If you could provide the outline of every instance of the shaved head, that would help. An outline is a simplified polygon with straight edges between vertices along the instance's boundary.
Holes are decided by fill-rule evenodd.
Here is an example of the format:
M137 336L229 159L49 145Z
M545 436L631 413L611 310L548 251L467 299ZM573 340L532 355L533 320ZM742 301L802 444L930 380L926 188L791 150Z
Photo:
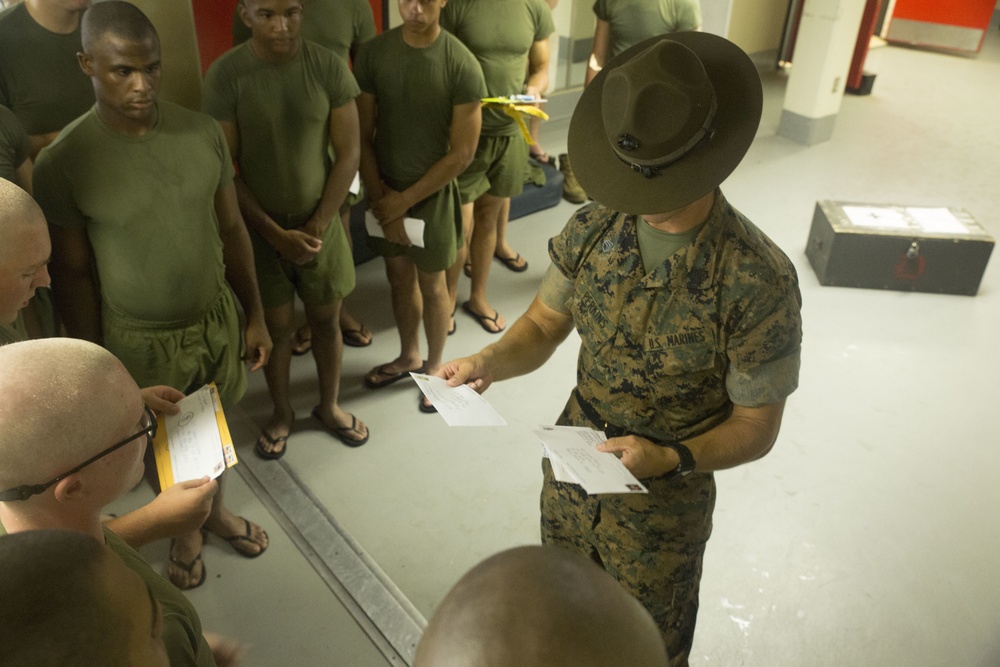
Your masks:
M16 318L18 312L32 296L37 287L50 284L46 267L51 250L45 219L41 210L28 193L9 181L0 178L0 326L8 325Z
M473 568L452 588L434 614L418 646L414 667L592 667L666 667L668 661L659 629L646 609L603 570L581 555L560 548L532 546L512 549L491 557Z
M0 445L0 490L24 484L40 484L67 471L133 433L143 414L143 403L139 389L122 364L111 354L99 346L77 339L50 338L0 346Z
M158 35L152 23L140 9L131 3L118 0L95 3L83 14L81 33L82 44L84 51L90 53L105 35L109 33L127 41L142 42L150 39L158 43Z

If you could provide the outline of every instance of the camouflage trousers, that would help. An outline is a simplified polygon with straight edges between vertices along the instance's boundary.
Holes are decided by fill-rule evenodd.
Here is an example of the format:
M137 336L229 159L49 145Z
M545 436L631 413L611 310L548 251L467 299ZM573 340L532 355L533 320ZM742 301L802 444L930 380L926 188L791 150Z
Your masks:
M544 481L541 496L541 537L544 544L559 546L579 552L595 561L646 607L660 628L673 667L686 667L692 644L698 608L698 596L704 550L711 532L715 495L714 477L707 473L694 473L677 480L657 479L643 480L650 494L633 494L588 496L579 485L561 483L554 480L548 460L543 460Z

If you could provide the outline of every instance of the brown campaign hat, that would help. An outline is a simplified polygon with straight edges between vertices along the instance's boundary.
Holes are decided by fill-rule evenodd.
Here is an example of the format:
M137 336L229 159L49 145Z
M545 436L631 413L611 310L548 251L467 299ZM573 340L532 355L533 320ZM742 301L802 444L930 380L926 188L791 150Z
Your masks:
M677 210L714 190L737 167L754 139L761 115L762 93L759 75L753 62L739 47L723 38L702 32L681 32L654 37L633 46L609 62L584 91L573 114L568 137L568 150L575 174L586 192L600 203L627 214L651 214Z

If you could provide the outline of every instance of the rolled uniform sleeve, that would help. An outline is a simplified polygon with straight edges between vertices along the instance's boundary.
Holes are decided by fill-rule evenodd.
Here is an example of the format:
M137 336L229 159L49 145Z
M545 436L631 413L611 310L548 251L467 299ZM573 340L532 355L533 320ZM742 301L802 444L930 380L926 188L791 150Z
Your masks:
M782 401L797 388L800 363L801 334L801 297L794 274L783 276L769 289L761 289L745 310L739 323L728 339L727 353L729 364L726 376L726 389L733 403L747 407L754 407Z

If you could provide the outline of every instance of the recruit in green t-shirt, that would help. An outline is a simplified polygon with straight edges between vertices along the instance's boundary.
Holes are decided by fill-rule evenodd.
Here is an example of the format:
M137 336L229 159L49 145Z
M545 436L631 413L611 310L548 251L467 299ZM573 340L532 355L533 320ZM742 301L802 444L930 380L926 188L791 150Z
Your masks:
M28 137L19 120L7 107L0 105L0 178L10 181L15 181L16 170L30 157L30 145Z
M248 42L232 49L213 63L206 74L203 97L203 110L217 120L235 122L239 131L238 161L242 178L264 210L271 214L293 215L309 213L319 204L331 165L328 149L330 111L354 100L360 91L346 63L327 48L303 40L297 54L288 62L275 64L259 59Z
M301 30L301 38L315 42L332 50L343 60L348 62L351 46L358 46L375 36L376 30L371 6L367 0L308 0L303 7ZM238 5L233 16L232 29L233 44L238 45L250 39L252 31L241 21Z
M176 587L154 571L146 561L131 547L107 527L104 531L107 546L123 560L127 567L137 574L149 588L154 599L161 604L163 612L163 638L171 666L212 667L215 663L211 650L204 637L200 619L194 607Z
M526 79L529 51L534 43L547 38L554 30L550 9L544 0L450 0L441 13L441 26L459 38L474 54L482 67L489 96L508 96L521 93ZM497 109L484 109L481 133L486 136L513 136L519 134L518 126L513 119Z
M232 181L234 170L221 127L209 116L160 100L156 125L142 137L126 136L107 128L94 109L73 123L39 155L34 174L35 195L50 225L86 230L94 252L103 306L130 318L155 322L187 321L202 316L215 301L224 285L223 249L214 202L217 191Z
M354 73L361 90L374 96L377 104L375 141L376 157L381 175L393 189L403 190L417 181L447 153L454 106L477 101L486 95L486 86L479 64L471 52L455 37L443 30L431 45L421 48L411 47L404 42L400 27L376 37L362 46L355 64Z
M13 111L30 136L57 132L92 106L95 100L91 81L80 69L76 54L82 51L80 29L65 35L51 32L39 25L30 15L25 4L21 3L0 13L0 103Z
M593 10L597 18L609 22L610 34L610 51L609 58L616 56L628 48L646 39L666 33L695 30L701 25L700 6L698 0L596 0Z

